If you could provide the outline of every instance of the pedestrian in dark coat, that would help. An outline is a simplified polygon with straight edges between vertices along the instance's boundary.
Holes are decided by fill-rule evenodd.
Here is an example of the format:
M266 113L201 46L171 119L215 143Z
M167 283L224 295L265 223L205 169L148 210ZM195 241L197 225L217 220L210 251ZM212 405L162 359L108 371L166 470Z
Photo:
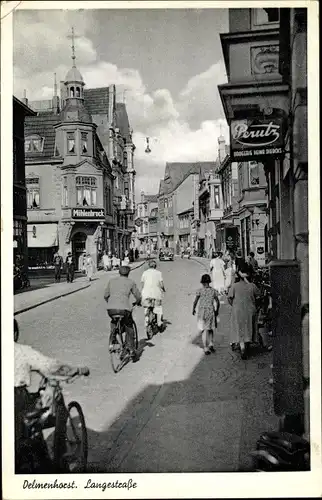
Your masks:
M53 260L55 271L55 282L60 282L61 275L61 271L63 264L63 260L61 256L60 256L58 252L56 252Z
M137 260L139 256L139 252L137 248L135 250L135 260Z
M129 256L130 262L134 262L134 252L132 247L129 252Z
M66 266L67 282L68 282L72 283L74 279L75 266L75 262L74 257L73 257L71 252L69 252L66 259Z

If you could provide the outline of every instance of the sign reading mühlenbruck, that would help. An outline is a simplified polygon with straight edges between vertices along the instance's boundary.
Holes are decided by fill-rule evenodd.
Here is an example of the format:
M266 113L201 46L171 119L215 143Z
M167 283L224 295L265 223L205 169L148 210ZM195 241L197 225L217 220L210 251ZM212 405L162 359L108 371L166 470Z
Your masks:
M81 207L83 208L73 208L72 211L72 218L77 219L105 219L105 214L104 209L97 209L87 208Z
M279 117L271 117L267 118L252 118L241 120L233 120L230 125L231 145L231 158L236 161L260 158L280 155L284 153L283 122L283 118Z

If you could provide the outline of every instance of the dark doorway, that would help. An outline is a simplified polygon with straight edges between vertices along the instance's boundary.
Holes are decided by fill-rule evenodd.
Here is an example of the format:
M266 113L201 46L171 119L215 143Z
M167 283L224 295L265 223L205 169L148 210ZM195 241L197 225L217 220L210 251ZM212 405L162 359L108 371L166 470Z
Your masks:
M72 252L75 257L75 260L76 270L80 270L80 259L81 255L83 255L86 250L86 243L87 235L84 233L78 232L73 236L72 241Z

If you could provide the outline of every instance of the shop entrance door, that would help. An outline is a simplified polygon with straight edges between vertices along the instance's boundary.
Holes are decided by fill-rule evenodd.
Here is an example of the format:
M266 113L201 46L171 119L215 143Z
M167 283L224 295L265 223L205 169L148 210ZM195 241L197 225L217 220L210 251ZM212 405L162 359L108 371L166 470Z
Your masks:
M76 233L73 238L72 241L72 252L75 257L75 262L76 270L80 270L81 264L80 266L81 257L84 253L86 249L86 243L87 235L84 233Z

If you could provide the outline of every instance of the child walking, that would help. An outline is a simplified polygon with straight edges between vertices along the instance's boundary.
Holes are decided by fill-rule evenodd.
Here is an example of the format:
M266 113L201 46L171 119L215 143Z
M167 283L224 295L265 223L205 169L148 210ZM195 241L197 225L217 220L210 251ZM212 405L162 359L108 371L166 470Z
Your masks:
M211 279L209 274L204 274L201 279L202 288L197 291L193 306L192 314L195 315L197 303L199 303L197 319L199 332L202 333L202 337L204 349L204 353L207 355L215 351L214 344L214 332L217 327L217 319L220 304L217 291L214 288L210 287Z

